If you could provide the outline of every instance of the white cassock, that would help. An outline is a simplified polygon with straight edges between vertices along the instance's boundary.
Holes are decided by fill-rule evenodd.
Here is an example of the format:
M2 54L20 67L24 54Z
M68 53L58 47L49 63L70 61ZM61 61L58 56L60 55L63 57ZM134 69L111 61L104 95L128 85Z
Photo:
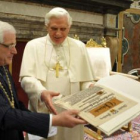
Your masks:
M68 95L89 87L94 77L92 71L91 66L85 45L85 44L78 40L68 37L65 40L61 45L57 46L54 43L53 44L48 34L47 36L41 38L35 39L27 43L25 48L20 72L21 84L23 88L27 94L29 99L29 109L35 112L39 112L48 113L48 111L44 103L40 99L40 95L43 90L47 90L57 92L64 96ZM58 127L56 138L55 140L83 140L84 136L83 125L79 125L71 129L71 128ZM58 72L58 77L56 77L56 72L55 68L58 61L61 67ZM55 129L54 127L52 136L55 133L56 127ZM57 108L58 111L62 111L63 109ZM36 140L40 140L39 138Z

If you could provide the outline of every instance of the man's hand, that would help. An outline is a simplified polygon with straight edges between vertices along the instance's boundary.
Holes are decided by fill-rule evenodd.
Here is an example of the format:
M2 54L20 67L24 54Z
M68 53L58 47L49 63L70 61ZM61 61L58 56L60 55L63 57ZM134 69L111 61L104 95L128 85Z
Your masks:
M59 95L59 93L54 92L50 91L46 91L46 90L42 92L41 95L41 100L44 101L45 105L46 105L50 112L50 113L57 114L57 112L53 104L52 99L54 97Z
M71 128L79 124L86 124L86 121L83 120L77 117L75 116L77 116L79 112L75 110L67 110L69 111L64 111L61 113L53 116L52 121L52 126L58 126L67 127Z

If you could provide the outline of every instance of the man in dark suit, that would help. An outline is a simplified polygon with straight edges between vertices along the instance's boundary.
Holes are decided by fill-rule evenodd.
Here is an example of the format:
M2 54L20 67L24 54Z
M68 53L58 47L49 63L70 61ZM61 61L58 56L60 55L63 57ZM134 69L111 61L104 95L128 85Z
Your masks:
M15 47L16 45L16 32L13 26L8 23L0 21L0 140L22 140L24 139L23 135L23 131L40 136L47 138L50 126L54 126L73 127L76 125L85 123L86 122L82 120L74 117L74 116L78 115L78 111L72 110L66 111L56 115L52 115L40 113L31 112L25 108L23 104L18 100L16 91L13 80L6 66L12 63L13 56L18 53ZM57 94L53 96L57 96L59 94Z

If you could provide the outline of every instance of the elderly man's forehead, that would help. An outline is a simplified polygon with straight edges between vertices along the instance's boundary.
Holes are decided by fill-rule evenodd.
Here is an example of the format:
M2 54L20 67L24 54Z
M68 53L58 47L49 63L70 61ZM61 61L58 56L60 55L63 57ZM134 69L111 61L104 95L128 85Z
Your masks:
M11 35L15 36L16 34L14 32L6 30L6 31L3 32L3 37L8 37L6 36Z
M16 34L12 32L8 31L5 31L3 35L3 39L4 43L5 41L16 40Z

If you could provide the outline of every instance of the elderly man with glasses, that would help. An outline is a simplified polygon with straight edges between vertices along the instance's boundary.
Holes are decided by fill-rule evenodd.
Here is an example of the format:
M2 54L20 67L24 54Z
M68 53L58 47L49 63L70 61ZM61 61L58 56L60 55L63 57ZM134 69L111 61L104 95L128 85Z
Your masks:
M45 17L45 24L48 34L46 36L32 40L28 42L25 48L21 66L20 77L22 87L28 95L29 99L29 107L32 111L37 112L43 112L45 113L50 112L54 114L63 110L58 107L55 107L52 100L54 96L56 96L60 93L59 97L55 98L60 98L79 91L94 85L92 82L94 78L92 73L91 66L85 45L83 42L74 39L68 36L72 23L72 19L68 12L65 9L57 7L59 8L54 8L47 13ZM50 136L49 140L84 140L84 132L83 125L81 125L74 128L75 129L70 129L58 127L58 132L56 128L55 128L50 132ZM43 140L45 139L39 138L35 138L38 140Z
M53 126L73 127L79 124L82 124L86 122L82 120L74 117L78 115L78 111L72 110L63 112L57 115L52 115L41 113L31 112L25 108L25 107L22 102L19 101L17 95L13 80L8 69L7 70L7 65L10 65L15 54L17 54L17 51L15 47L16 43L16 32L15 28L11 25L9 23L0 21L0 140L24 140L23 133L23 131L40 136L47 138L49 130L53 124Z

